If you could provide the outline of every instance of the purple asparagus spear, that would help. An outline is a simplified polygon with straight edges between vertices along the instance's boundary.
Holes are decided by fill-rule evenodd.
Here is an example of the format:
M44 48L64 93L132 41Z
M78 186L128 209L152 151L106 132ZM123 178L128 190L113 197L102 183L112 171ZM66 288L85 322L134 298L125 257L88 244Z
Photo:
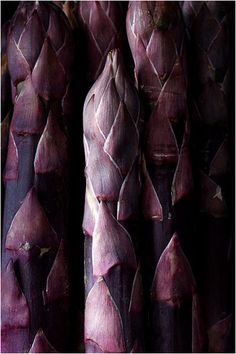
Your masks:
M35 2L20 2L12 21L9 34L7 53L10 74L15 90L13 115L10 127L7 161L4 172L5 190L2 249L2 322L2 352L42 352L67 351L69 347L68 337L69 321L68 313L69 285L67 266L68 175L67 170L68 163L67 146L67 95L72 73L73 51L73 42L68 22L61 9L53 3ZM8 280L9 284L5 281L9 272L11 276Z
M199 281L201 285L201 294L204 300L204 310L208 332L209 352L225 352L233 350L232 316L234 299L232 273L233 266L232 249L231 221L233 217L230 210L231 205L231 161L230 150L232 138L231 129L233 120L230 103L231 98L230 81L230 59L233 6L230 2L214 1L209 2L203 1L198 2L186 1L181 5L189 39L189 57L193 68L190 76L191 94L191 116L193 128L193 142L196 171L196 186L198 197L197 199L200 211L197 216L197 233L202 236L197 246L203 255L202 260L202 268L199 264Z
M119 51L115 49L108 54L104 70L87 95L84 106L84 141L86 164L85 172L86 176L86 192L83 228L85 235L85 289L86 293L85 314L85 344L86 352L128 352L134 350L142 350L142 308L141 304L142 292L137 255L135 251L138 245L138 234L134 227L139 214L139 199L140 191L139 168L139 132L141 111L138 96L124 70Z
M1 38L1 165L3 170L5 164L7 152L8 139L10 122L12 113L11 111L12 107L11 94L11 82L8 69L7 56L6 50L7 48L7 38L9 30L10 22L11 21L7 21L2 27Z
M163 306L156 305L156 298L150 295L151 288L159 287L156 275L161 258L167 250L167 245L172 239L174 232L178 231L181 247L188 252L191 244L191 222L190 215L191 195L193 187L189 144L190 130L187 102L187 81L184 27L178 2L152 2L142 1L130 2L127 17L127 34L135 65L135 71L136 83L143 98L146 110L143 147L143 214L146 221L144 227L145 231L149 236L144 244L143 259L143 274L148 312L147 321L149 325L146 335L147 346L150 351L166 352L203 350L204 336L201 327L190 330L194 322L194 312L192 306L194 299L192 292L187 299L180 290L181 307L171 307L164 301ZM192 280L186 275L187 269L183 267L181 276L185 277L187 286L191 288ZM174 258L175 247L172 254ZM168 281L172 282L171 276ZM193 337L198 338L196 342Z
M123 39L124 29L124 18L121 6L120 6L119 2L109 1L90 1L86 2L82 2L78 3L75 13L81 28L81 38L84 44L84 50L86 54L86 58L90 58L83 64L88 68L86 70L88 83L91 86L103 70L107 55L109 51L115 48L121 48Z

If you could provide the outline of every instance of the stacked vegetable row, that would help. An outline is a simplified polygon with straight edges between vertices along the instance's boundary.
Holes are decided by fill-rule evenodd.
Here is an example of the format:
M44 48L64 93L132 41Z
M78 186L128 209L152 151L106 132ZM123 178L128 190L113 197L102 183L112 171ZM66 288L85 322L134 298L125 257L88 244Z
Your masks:
M229 157L229 31L231 7L220 2L190 2L146 1L123 3L108 1L92 1L75 3L21 2L10 24L7 47L7 58L12 85L13 115L9 133L8 153L3 177L5 187L2 252L2 352L48 352L78 350L71 342L82 328L70 327L69 314L74 311L76 299L71 298L69 288L75 288L77 269L72 269L73 277L69 278L68 266L77 262L67 256L75 242L67 235L70 229L68 213L75 208L74 214L79 211L78 203L70 200L69 184L74 180L68 175L76 154L68 155L68 144L76 148L76 139L84 143L86 187L82 230L84 234L85 295L84 340L85 352L195 352L232 350L232 289L228 275L232 266L232 241L229 224L230 218ZM69 114L73 109L71 99L71 80L78 71L80 79L74 93L78 97L76 109L78 120L82 120L80 101L84 100L83 129L68 135ZM73 33L77 39L79 57L76 71L72 64L75 58ZM132 65L134 60L134 79L127 71ZM78 221L73 237L79 237ZM185 23L190 41L186 42ZM188 100L188 88L191 93L190 106ZM198 260L202 252L203 266ZM82 249L69 254L81 254Z

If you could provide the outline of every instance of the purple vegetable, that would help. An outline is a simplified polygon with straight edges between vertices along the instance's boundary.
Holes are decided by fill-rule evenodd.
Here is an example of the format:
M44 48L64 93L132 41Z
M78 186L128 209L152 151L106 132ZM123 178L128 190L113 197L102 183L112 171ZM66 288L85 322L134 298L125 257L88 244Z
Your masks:
M172 278L172 273L167 277L166 286L170 289L179 283L179 293L170 295L177 298L170 305L168 299L149 294L160 286L157 274L164 276L168 269L164 270L167 265L161 267L167 253L169 258L183 258L181 248L190 256L191 234L191 197L193 189L192 172L189 143L190 135L190 128L187 103L187 80L184 27L178 2L154 2L142 1L130 2L126 22L128 38L134 61L136 82L145 104L145 120L143 146L143 215L145 219L144 228L146 237L144 245L142 263L145 294L147 304L146 333L147 348L152 352L183 352L202 351L204 343L203 327L194 325L194 318L200 316L200 310L193 307L196 299L196 290L187 292L189 296L185 296L185 287L191 289L194 281L189 269L190 265L182 267L181 271L176 280ZM175 241L173 234L177 231L180 242ZM184 278L184 283L179 282Z
M72 75L73 51L73 41L68 22L61 9L52 3L36 2L20 2L11 23L7 48L7 57L10 75L15 93L13 115L10 127L8 153L4 173L5 191L3 225L2 254L2 352L58 352L68 351L69 319L69 286L67 258L68 208L68 162L67 113L68 91Z
M7 154L7 150L9 130L10 122L12 113L11 90L11 82L8 69L7 56L6 52L8 31L9 33L10 20L2 26L1 39L1 165L3 170L5 163Z
M232 170L230 149L232 145L232 136L231 129L234 125L234 117L230 106L234 99L231 95L230 79L231 73L231 51L234 5L229 2L215 1L202 1L198 2L186 1L181 5L189 39L189 59L191 63L190 85L191 91L191 115L193 130L193 142L196 182L197 201L200 211L197 215L197 234L201 236L196 243L196 247L202 255L201 264L195 264L198 270L207 328L208 332L209 352L230 352L234 349L232 318L234 304L233 275L233 259L231 221L235 217L231 214L232 202L231 196L232 190L231 172Z
M91 86L101 73L104 67L107 55L113 48L121 48L123 40L124 30L124 15L119 2L109 1L83 1L78 3L75 13L81 28L81 39L84 44L84 50L86 57L84 65L85 65L87 74L87 79L90 85Z
M85 235L85 289L86 293L85 314L85 344L86 352L130 352L134 348L142 352L142 288L136 250L139 240L136 224L139 213L140 180L139 173L139 132L141 112L138 96L131 83L126 76L119 51L115 49L108 54L104 70L89 92L85 100L83 120L84 124L84 141L86 164L85 172L86 178L86 192L83 227Z

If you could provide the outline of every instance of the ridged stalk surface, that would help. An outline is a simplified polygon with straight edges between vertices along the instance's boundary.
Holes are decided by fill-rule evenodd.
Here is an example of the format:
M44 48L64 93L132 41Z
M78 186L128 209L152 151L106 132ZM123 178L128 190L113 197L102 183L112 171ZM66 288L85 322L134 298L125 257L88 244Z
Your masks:
M3 170L5 164L7 152L8 139L10 122L11 118L12 99L11 90L11 82L9 72L8 70L7 55L6 51L7 47L7 40L10 23L8 20L2 27L1 36L1 166Z
M85 235L85 290L86 294L85 311L85 344L86 352L126 352L142 350L142 333L141 329L142 321L142 288L136 250L140 241L137 230L137 220L139 213L140 180L139 173L139 133L141 113L138 95L126 75L118 49L108 54L104 70L90 90L85 100L83 117L84 133L84 143L86 163L85 173L86 177L86 190L83 228Z
M134 61L136 83L145 105L145 120L143 144L143 184L142 191L145 240L143 250L143 275L147 304L147 322L149 326L146 335L149 350L156 352L194 352L203 350L204 337L199 304L197 298L195 281L189 264L181 248L191 255L191 207L190 199L193 187L189 144L190 130L187 102L187 81L184 26L178 2L151 2L143 1L141 2L130 2L126 22L127 34Z
M204 301L204 310L208 332L208 351L213 352L224 352L231 351L233 347L233 340L232 318L234 297L233 292L233 265L231 223L234 217L231 212L232 205L231 190L233 182L231 179L232 167L230 163L232 140L231 128L233 128L232 103L234 99L231 94L230 78L232 74L230 70L232 47L232 33L233 29L232 22L234 14L234 3L219 1L203 2L184 1L181 6L189 40L189 60L192 64L189 70L190 74L191 98L191 115L193 130L193 142L196 171L196 180L197 200L199 208L197 223L197 233L201 236L197 247L202 253L202 266L199 264L199 277L201 285L201 290Z
M83 44L86 57L83 64L86 69L86 79L90 88L101 73L104 67L107 55L112 49L121 48L123 40L124 28L125 21L120 2L110 1L94 1L82 2L84 1L78 3L74 12L80 26L79 31L81 31L80 37Z
M68 350L68 303L69 295L68 266L66 250L67 244L68 183L67 170L68 159L67 148L67 126L68 88L71 78L71 68L73 57L73 44L67 19L60 8L52 3L36 2L21 2L11 22L7 47L7 57L10 76L15 91L13 115L10 127L7 159L4 171L5 195L4 205L2 251L1 346L2 352L62 352Z

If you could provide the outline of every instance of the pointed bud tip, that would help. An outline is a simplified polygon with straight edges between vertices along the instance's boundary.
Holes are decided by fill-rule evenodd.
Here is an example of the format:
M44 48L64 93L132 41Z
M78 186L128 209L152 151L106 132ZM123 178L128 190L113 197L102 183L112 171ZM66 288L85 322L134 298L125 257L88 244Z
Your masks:
M113 71L114 75L115 75L116 72L121 61L121 57L120 50L117 48L115 48L110 51L107 56L107 61L108 65L110 65Z
M167 247L169 248L167 249L177 249L175 248L179 247L179 238L176 232L175 232L172 237Z

